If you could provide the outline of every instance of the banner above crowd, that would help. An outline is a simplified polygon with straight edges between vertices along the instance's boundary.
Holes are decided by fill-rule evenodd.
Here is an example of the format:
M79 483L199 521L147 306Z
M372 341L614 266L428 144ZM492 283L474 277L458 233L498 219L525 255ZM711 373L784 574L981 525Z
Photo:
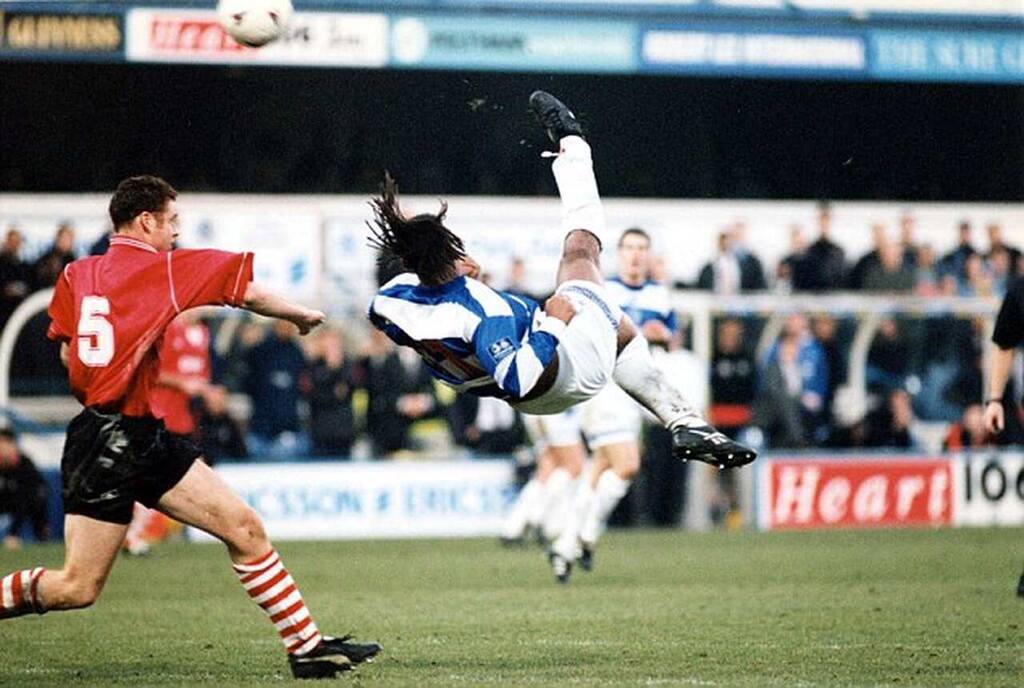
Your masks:
M238 46L219 26L212 3L165 2L163 7L99 3L7 3L0 15L0 60L78 60L320 67L471 70L500 72L629 73L722 77L1024 83L1024 5L1002 0L862 0L843 2L816 0L699 0L667 2L535 1L447 2L346 3L366 11L329 11L338 4L327 2L300 3L285 37L270 46L255 50Z

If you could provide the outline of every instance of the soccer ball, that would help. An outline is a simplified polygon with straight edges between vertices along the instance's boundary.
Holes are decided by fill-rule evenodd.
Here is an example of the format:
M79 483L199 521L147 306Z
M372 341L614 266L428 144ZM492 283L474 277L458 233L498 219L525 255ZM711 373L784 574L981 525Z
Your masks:
M239 44L253 48L265 45L279 38L286 29L291 17L293 9L290 0L220 0L217 9L219 20L225 31Z

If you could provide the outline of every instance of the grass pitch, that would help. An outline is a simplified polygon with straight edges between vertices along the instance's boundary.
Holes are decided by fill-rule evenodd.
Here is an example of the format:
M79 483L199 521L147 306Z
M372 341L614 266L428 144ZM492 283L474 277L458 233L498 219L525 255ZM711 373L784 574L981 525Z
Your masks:
M338 680L360 686L1024 686L1024 602L1013 594L1024 556L1024 530L925 530L789 534L649 532L611 533L601 544L595 573L577 575L569 587L556 587L539 549L507 550L488 540L285 543L279 548L322 629L331 634L350 632L384 643L384 655ZM291 683L278 639L266 619L245 596L217 545L166 545L144 560L119 560L101 602L91 610L0 622L0 686L264 686ZM0 573L34 564L60 565L60 547L37 547L0 555Z

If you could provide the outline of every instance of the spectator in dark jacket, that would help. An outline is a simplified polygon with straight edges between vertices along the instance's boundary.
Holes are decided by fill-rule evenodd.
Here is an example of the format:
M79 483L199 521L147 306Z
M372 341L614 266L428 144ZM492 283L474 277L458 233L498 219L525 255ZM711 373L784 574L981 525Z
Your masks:
M900 245L884 239L877 248L877 261L868 267L863 276L862 289L868 291L894 293L908 293L914 290L916 278L915 268L904 261Z
M715 257L703 267L698 277L697 288L712 291L717 294L724 295L734 295L740 292L742 287L740 262L733 250L732 243L732 235L727 231L721 231L717 238L717 251Z
M887 394L892 390L902 386L909 371L911 353L908 344L902 336L895 320L891 318L886 318L880 322L875 338L869 349L866 362L866 376L869 389Z
M972 226L969 220L963 219L958 224L958 243L955 249L943 256L939 264L942 275L950 275L959 280L964 279L967 260L978 253L971 243Z
M0 514L8 514L11 518L10 528L3 540L4 547L10 549L18 548L21 543L20 534L24 525L29 523L37 540L42 541L48 539L47 508L48 493L46 484L31 460L19 450L14 433L8 429L0 429Z
M845 285L845 254L842 248L830 240L829 235L832 219L830 206L822 205L819 209L819 238L809 246L800 260L796 263L792 279L794 291L829 291L842 289Z
M756 390L756 364L753 353L744 346L744 327L741 321L727 318L718 325L711 369L711 397L710 417L715 426L733 434L749 424Z
M65 267L76 259L74 252L74 230L70 222L62 222L58 227L53 244L43 255L38 258L33 268L35 287L41 289L54 286Z
M294 325L285 321L275 320L271 332L265 339L250 350L248 356L248 374L246 390L252 400L252 410L249 429L253 440L251 449L258 455L281 456L303 452L298 435L300 428L298 405L306 371L306 360L303 352L295 340L297 331Z
M885 227L880 223L874 223L871 227L873 249L862 256L855 262L848 275L848 284L850 289L856 290L863 289L865 277L869 271L877 268L880 264L880 252L886 241Z
M310 412L310 426L313 455L349 458L355 435L355 422L352 404L352 397L355 381L355 366L346 359L342 337L337 331L324 330L315 342L318 349L318 357L311 365L309 398Z
M3 244L0 248L0 332L13 312L30 291L32 279L32 270L30 265L21 259L20 253L23 242L23 236L17 228L12 226L8 228Z
M227 390L220 385L211 385L205 392L196 409L196 433L198 442L203 450L203 456L207 463L212 466L225 459L244 459L248 454L244 434L239 421L230 415L227 403L228 399Z
M416 352L406 348L398 350L382 332L373 330L366 356L361 362L362 373L368 395L368 406L366 418L366 430L371 440L376 458L383 458L397 450L413 448L409 432L413 422L437 414L437 406L432 377Z
M742 291L760 291L766 289L767 283L763 266L760 260L750 249L747 243L746 233L747 227L746 222L741 220L734 223L732 229L732 245L740 266L740 285Z

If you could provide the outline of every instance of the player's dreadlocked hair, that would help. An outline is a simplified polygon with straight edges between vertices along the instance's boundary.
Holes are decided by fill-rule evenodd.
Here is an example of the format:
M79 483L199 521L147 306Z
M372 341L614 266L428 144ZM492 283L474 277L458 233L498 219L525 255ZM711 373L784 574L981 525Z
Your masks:
M400 259L405 269L415 272L423 284L433 286L440 285L456 277L456 262L466 256L462 240L442 224L447 211L447 204L442 201L438 214L420 214L408 219L402 212L398 204L396 183L390 174L385 174L380 196L369 201L375 216L372 224L368 223L371 233L370 244L381 252L382 256L392 255Z

